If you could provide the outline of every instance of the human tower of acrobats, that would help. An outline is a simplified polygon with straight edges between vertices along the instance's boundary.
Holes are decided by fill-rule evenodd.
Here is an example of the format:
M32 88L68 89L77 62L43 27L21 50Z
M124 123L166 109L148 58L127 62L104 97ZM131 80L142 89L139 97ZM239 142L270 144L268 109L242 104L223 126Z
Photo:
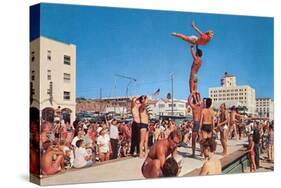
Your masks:
M178 172L178 166L176 161L172 158L167 158L167 157L176 153L176 149L180 142L180 134L177 130L170 133L167 139L161 140L156 142L151 148L141 168L142 173L145 178L161 177L162 176L166 177L171 176L175 176ZM201 56L202 58L202 51L197 47L200 45L205 45L212 39L214 35L213 31L202 32L196 27L193 21L192 26L199 35L200 36L186 36L182 34L176 33L172 33L172 35L180 38L187 42L191 45L191 52L193 59L193 63L191 69L190 80L189 78L190 95L188 101L192 108L193 112L193 118L194 124L193 131L198 133L199 128L201 105L200 93L198 91L198 72L200 67L202 63ZM195 156L195 142L196 138L192 138L193 142L192 152L192 156ZM196 52L195 54L194 47L196 45ZM207 126L208 128L212 126Z

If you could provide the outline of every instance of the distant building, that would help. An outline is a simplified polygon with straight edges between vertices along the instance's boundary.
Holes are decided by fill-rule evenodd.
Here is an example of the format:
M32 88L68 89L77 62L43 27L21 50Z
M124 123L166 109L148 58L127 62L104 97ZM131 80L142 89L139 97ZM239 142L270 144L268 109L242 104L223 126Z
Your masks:
M247 112L251 114L256 114L256 96L255 89L254 89L248 85L237 85L236 82L236 77L233 75L231 75L226 72L221 80L221 86L219 87L215 87L209 88L209 97L213 99L213 107L218 109L220 104L225 103L227 108L228 108L234 105L237 107L238 106L243 106L247 107L248 111Z
M131 103L132 97L111 97L109 98L80 100L80 99L77 100L77 104L76 106L77 112L83 112L83 111L99 113L105 113L114 112L121 115L121 117L130 117L131 115ZM148 104L147 108L150 115L150 118L158 118L160 114L160 116L171 116L172 114L172 101L167 99L163 99L157 100L151 98L153 97L148 96ZM186 102L187 101L183 100L174 99L173 105L174 105L173 111L173 115L176 116L180 116L182 117L187 115L188 113L191 114L191 111L190 106L187 110L186 107Z
M149 104L148 108L151 110L151 117L156 118L160 116L174 116L183 117L187 115L189 113L191 113L191 111L188 112L187 108L186 107L186 101L184 100L173 99L173 113L172 110L172 101L168 99L161 99L159 100L150 101Z
M31 107L40 110L40 117L44 120L54 121L54 112L60 105L63 117L71 121L75 121L76 91L76 46L73 44L67 44L41 36L40 37L30 42L30 79L31 95L30 99Z
M85 112L103 113L107 113L114 112L121 115L122 117L126 117L129 115L127 114L131 112L131 109L130 109L132 97L106 97L108 98L96 99L83 99L79 98L77 99L76 110L78 112Z
M256 104L257 116L263 118L269 118L271 120L275 119L274 118L274 104L272 99L268 98L257 98L256 100Z

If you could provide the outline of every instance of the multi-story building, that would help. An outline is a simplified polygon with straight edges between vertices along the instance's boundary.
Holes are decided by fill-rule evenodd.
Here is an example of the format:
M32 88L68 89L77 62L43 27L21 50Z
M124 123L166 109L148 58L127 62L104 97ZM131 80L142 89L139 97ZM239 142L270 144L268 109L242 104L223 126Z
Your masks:
M76 91L76 45L63 43L46 37L40 36L30 42L30 75L31 97L30 99L31 107L36 108L40 111L40 117L44 120L53 120L55 111L59 105L64 118L66 118L71 121L75 121Z
M247 112L250 114L256 114L256 96L255 89L254 89L248 85L237 85L236 82L236 77L233 75L231 75L226 72L221 80L221 86L219 87L215 87L209 88L209 97L213 99L213 104L214 108L219 108L219 104L225 103L227 108L228 108L234 105L235 106L247 107Z
M261 118L269 118L269 120L273 120L274 118L274 104L272 99L270 98L257 98L256 100L256 104L257 116Z

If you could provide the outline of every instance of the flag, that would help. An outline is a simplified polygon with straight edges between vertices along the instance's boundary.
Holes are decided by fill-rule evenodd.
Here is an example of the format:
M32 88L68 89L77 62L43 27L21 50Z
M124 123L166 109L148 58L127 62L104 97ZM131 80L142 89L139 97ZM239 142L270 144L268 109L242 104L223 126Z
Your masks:
M171 99L172 98L171 93L168 93L167 95L167 99Z
M160 88L158 88L153 94L153 96L158 96L160 92Z

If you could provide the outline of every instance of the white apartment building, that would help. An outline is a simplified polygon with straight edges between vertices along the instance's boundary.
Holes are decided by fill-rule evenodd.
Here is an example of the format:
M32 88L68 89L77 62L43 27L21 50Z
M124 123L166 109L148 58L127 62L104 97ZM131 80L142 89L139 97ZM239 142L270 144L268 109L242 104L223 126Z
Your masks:
M256 96L255 89L254 89L248 85L237 85L236 82L236 77L233 75L231 75L226 72L221 80L221 86L219 87L215 87L209 88L209 97L212 98L213 102L213 107L218 109L220 104L225 103L227 108L228 108L234 105L237 107L238 106L246 106L248 109L248 113L251 114L256 114Z
M269 120L273 120L274 118L274 104L272 99L270 98L257 98L256 100L256 104L257 116L263 118L269 118Z
M150 110L151 116L152 118L156 118L160 116L171 116L172 114L172 101L167 99L162 99L158 100L153 100L149 102L149 106L148 107ZM188 101L175 99L173 101L173 116L177 116L181 117L185 116L189 113L192 113L186 109L186 102Z
M30 42L30 84L34 90L31 90L31 98L34 98L31 101L31 107L36 108L40 110L40 117L43 119L53 119L54 111L60 106L64 118L69 117L71 122L75 120L76 92L76 46L72 44L68 44L57 41L46 37L41 36L36 39Z

